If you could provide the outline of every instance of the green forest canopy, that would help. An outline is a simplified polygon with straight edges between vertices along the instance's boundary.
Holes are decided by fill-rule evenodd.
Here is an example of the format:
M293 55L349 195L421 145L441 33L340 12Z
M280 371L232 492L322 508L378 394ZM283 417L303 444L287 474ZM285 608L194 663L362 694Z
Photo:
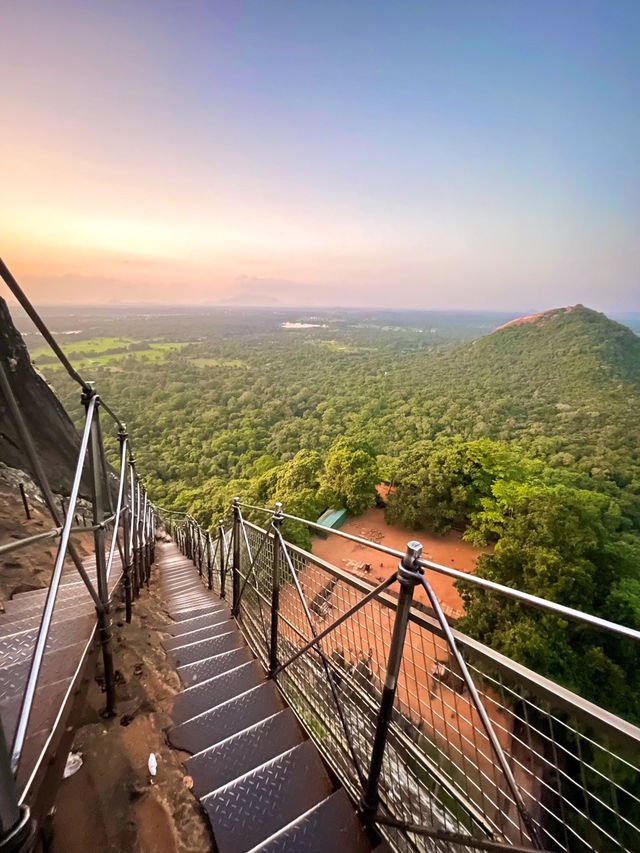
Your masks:
M236 494L265 505L281 499L289 512L314 519L329 504L341 503L357 514L375 502L375 483L383 478L397 487L387 510L389 521L436 531L460 526L470 540L495 542L495 554L482 557L477 568L484 576L640 628L640 429L640 340L629 329L579 305L479 337L475 328L434 330L400 320L331 314L321 317L316 328L284 331L273 312L231 313L191 335L184 319L165 327L156 319L147 345L165 343L159 358L144 360L130 350L111 353L103 348L91 367L98 389L127 422L153 499L191 512L206 526L215 521ZM640 720L640 661L634 645L466 589L464 630L542 672L635 720ZM42 366L71 411L78 411L77 392L54 365ZM309 531L291 524L285 534L308 547ZM132 340L131 329L122 328L120 334Z

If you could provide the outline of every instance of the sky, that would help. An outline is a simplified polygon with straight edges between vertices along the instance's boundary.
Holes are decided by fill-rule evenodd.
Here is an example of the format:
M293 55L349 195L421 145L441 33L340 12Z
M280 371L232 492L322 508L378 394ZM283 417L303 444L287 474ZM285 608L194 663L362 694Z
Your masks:
M640 2L616 0L468 0L402 2L311 0L148 0L85 2L3 0L0 63L0 253L36 304L133 302L180 303L259 302L404 308L530 311L579 302L604 311L640 311Z

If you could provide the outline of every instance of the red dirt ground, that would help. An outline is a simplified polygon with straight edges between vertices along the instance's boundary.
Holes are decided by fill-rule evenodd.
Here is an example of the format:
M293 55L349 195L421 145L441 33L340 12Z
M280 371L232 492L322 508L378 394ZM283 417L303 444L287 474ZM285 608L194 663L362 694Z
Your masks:
M356 518L349 519L342 528L344 532L374 541L404 552L409 541L417 540L423 544L423 556L431 561L465 572L473 573L479 554L489 552L487 548L477 548L462 540L460 533L452 532L442 537L386 524L383 509L373 509ZM314 537L312 550L315 555L357 576L365 578L374 583L387 577L397 568L397 559L329 533L327 539ZM456 618L463 614L462 601L452 579L435 572L429 572L428 577L446 615ZM427 596L421 588L416 591L418 600L427 603ZM368 564L372 567L368 573L363 567Z
M478 714L461 682L445 641L419 624L411 623L408 628L397 688L397 706L410 722L409 732L415 743L428 743L427 751L433 751L442 770L513 841L520 840L517 817L507 788ZM367 660L372 682L380 690L383 684L394 619L393 609L372 600L332 631L322 642L325 655L343 660L347 668L361 665ZM363 594L343 581L328 585L328 574L308 561L299 573L302 592L310 608L317 632L324 629L361 600ZM370 549L334 536L327 540L315 539L313 554L373 583L393 572L396 561ZM480 685L484 704L502 746L511 757L520 785L536 799L539 786L539 769L532 764L532 753L520 756L513 738L511 715L503 710L500 699L488 685ZM342 527L346 532L381 541L401 551L416 532L385 526L382 510L372 510ZM281 634L295 647L310 638L309 626L295 587L289 584L280 591ZM421 532L420 536L429 556L442 563L473 570L478 552L454 534L442 539L432 539ZM449 578L431 572L432 583L448 608L458 595ZM354 570L353 564L375 559L371 573ZM324 600L326 609L313 607ZM420 589L419 598L427 601Z

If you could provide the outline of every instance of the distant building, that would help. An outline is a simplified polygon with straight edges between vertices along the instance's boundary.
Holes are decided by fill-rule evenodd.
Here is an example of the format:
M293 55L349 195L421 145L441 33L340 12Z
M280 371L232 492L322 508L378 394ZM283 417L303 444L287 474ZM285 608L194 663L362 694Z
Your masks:
M337 509L329 508L318 518L316 523L330 529L340 529L344 524L347 518L347 510L343 508ZM323 538L327 538L327 534L317 530L317 534Z

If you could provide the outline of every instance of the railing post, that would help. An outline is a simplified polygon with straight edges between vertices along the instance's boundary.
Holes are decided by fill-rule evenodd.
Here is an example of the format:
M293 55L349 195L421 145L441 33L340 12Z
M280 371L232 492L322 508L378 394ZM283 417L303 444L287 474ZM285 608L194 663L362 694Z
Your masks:
M233 542L233 568L232 575L233 611L237 616L239 608L240 586L240 558L241 550L240 546L241 542L241 520L239 502L239 497L233 498L233 515L234 513L232 540Z
M400 589L385 679L377 721L369 771L361 803L361 812L365 824L370 824L374 821L379 801L378 787L398 681L414 588L419 583L422 572L419 563L422 553L422 545L416 541L410 541L407 546L407 551L398 566L398 578Z
M19 488L24 508L27 520L31 520L31 515L29 506L23 482L19 482Z
M144 571L142 545L143 541L142 536L142 491L140 477L136 474L136 494L137 500L136 505L136 524L137 558L136 562L138 575L138 596L144 584Z
M129 475L129 554L131 569L132 595L134 599L137 597L137 586L135 570L135 511L136 507L135 500L135 487L134 489L135 478L131 448L129 448L129 457L128 461Z
M147 508L145 515L145 520L147 543L147 588L151 580L151 508L149 505L149 493L145 491L145 500Z
M206 546L207 548L207 581L208 589L211 590L213 589L213 581L212 548L212 544L210 532L211 531L207 530Z
M129 543L130 529L130 508L131 504L128 485L125 494L125 506L123 514L123 549L124 563L123 567L125 598L125 606L126 622L130 624L132 616L131 564ZM124 454L128 436L125 423L120 427L118 435L123 463L125 465L128 463ZM125 470L121 474L126 485L128 481Z
M225 535L223 519L219 519L219 540L220 544L219 548L220 556L220 575L221 587L220 596L223 600L226 596L226 577L225 554L224 546L225 540Z
M97 399L91 426L89 450L90 468L92 477L93 521L95 525L99 525L94 532L94 538L98 594L103 606L102 611L97 610L99 633L103 656L106 699L105 716L111 717L115 715L115 683L111 639L111 628L109 595L106 574L104 521L105 515L105 505L104 484L100 469L100 458L99 399ZM91 394L83 393L83 401L87 409L94 390Z
M0 720L0 850L12 851L12 853L30 853L34 839L35 825L31 818L28 806L20 807L18 801L18 793L14 776L11 767L11 761L4 733L4 729Z
M143 556L143 565L144 571L143 576L143 580L147 587L149 587L150 577L150 558L149 535L148 512L148 495L145 488L143 486L144 496L144 501L141 522L143 537L143 543L144 547Z
M273 676L278 666L278 632L279 610L280 576L280 548L279 537L274 533L273 546L272 579L271 619L269 675ZM272 518L272 524L276 530L280 530L283 522L282 507L282 503L278 502L275 505L274 514Z
M147 496L143 486L143 493L144 497L141 521L142 533L142 555L143 577L143 582L148 585L148 546L147 513Z
M152 566L155 562L156 533L156 514L155 507L152 506L150 509L150 528L151 538L150 542L151 548L150 556Z
M132 578L133 594L135 598L139 598L138 547L137 549L138 534L137 516L138 510L137 478L135 468L135 460L130 449L129 460L130 482L131 512L130 546L132 570Z

